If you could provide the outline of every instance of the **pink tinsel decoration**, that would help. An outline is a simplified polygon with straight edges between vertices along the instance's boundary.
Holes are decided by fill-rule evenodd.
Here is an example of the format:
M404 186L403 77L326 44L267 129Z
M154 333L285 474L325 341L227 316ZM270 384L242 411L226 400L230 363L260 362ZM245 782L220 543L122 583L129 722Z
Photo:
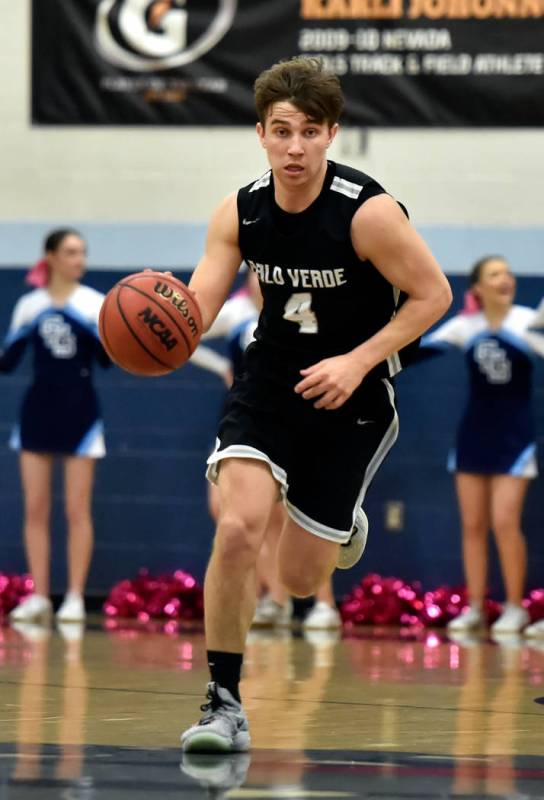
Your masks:
M341 604L340 611L344 624L351 625L363 624L380 625L417 625L423 604L421 587L419 583L407 584L403 580L392 577L384 578L377 574L369 574L363 578L361 582Z
M371 574L364 577L341 604L340 611L344 625L351 626L364 624L373 625L397 625L405 627L418 627L443 626L460 613L467 604L466 589L457 587L442 586L432 591L423 592L419 583L407 583L401 579L393 577L383 577L377 574ZM531 591L528 601L523 602L528 609L532 620L544 617L544 589ZM501 605L494 600L486 599L485 611L490 624L500 615Z
M0 571L0 618L8 614L12 610L27 596L32 593L34 589L34 585L32 577L28 574L18 575L9 575Z
M523 602L524 607L528 610L531 618L531 622L534 622L544 618L544 588L536 588L531 591L528 596Z
M200 620L203 616L203 592L196 580L189 574L180 570L164 575L153 577L145 570L141 570L137 578L133 580L124 579L113 587L103 607L103 611L108 618L134 618L144 623L153 618L165 618L175 622Z

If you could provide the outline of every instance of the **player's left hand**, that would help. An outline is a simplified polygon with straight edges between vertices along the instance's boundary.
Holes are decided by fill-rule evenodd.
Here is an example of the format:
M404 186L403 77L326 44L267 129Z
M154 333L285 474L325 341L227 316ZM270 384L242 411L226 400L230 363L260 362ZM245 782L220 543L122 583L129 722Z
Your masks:
M325 359L305 369L299 370L304 377L295 387L295 392L302 395L304 399L310 400L314 398L320 398L313 404L316 409L334 410L342 406L360 384L366 373L361 369L361 365L349 354Z

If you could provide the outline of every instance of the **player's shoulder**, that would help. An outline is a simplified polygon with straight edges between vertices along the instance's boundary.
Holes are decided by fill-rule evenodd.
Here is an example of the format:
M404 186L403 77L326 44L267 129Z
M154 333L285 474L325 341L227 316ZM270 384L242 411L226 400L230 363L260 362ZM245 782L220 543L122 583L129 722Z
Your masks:
M329 188L329 205L338 206L345 213L359 213L363 206L365 210L365 216L369 214L367 203L370 199L378 196L385 199L378 204L372 204L372 216L378 220L383 218L386 223L394 210L397 214L399 206L405 216L408 217L408 212L404 205L390 195L378 180L370 175L347 165L329 161L329 167L332 173Z
M329 164L332 171L332 179L330 185L330 191L347 197L351 199L358 200L370 187L378 189L384 194L385 190L375 178L359 170L347 165L329 160Z
M238 191L238 196L242 195L247 195L262 192L270 186L272 178L272 170L268 168L262 175L257 178L255 178L249 183L242 187Z

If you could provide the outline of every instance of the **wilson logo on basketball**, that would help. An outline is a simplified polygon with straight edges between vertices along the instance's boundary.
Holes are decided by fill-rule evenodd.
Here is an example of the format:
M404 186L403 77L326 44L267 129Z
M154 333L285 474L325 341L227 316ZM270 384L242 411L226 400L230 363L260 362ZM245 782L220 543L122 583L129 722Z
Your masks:
M159 281L155 285L154 292L158 294L170 302L179 312L185 319L194 337L199 337L199 329L197 323L192 315L191 315L187 301L182 295L167 284Z
M146 326L147 325L152 332L169 352L171 350L178 344L178 340L173 336L172 332L160 318L159 316L154 313L149 306L138 313L138 316Z

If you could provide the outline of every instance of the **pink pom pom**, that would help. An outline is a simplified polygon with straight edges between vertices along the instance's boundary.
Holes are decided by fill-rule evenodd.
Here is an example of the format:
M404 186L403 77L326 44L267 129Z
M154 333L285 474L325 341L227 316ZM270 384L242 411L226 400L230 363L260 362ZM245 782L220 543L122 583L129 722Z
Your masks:
M415 624L418 618L415 606L421 594L421 587L417 584L407 584L401 579L392 577L384 578L376 574L371 574L364 577L361 582L343 602L340 607L340 611L343 622L349 626L364 624L377 625L408 625Z
M9 575L5 573L0 573L0 617L7 615L29 595L34 591L34 583L32 578L29 574L19 575Z
M119 617L138 620L141 624L148 624L152 619L167 618L172 624L167 623L163 630L172 633L177 630L177 620L192 621L203 619L203 591L194 577L180 570L173 573L159 576L151 576L147 570L142 569L135 580L123 580L113 587L103 607L104 613L110 618Z

